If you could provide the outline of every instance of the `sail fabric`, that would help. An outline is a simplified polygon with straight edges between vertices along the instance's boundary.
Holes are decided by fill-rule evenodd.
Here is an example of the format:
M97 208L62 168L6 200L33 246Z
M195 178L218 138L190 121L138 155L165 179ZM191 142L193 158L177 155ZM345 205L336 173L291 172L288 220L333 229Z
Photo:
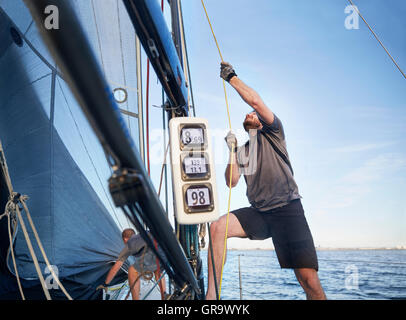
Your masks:
M0 134L14 190L29 197L27 204L50 263L56 267L59 276L73 298L85 299L100 298L100 293L95 292L96 286L102 282L122 248L121 230L129 225L122 213L114 207L107 189L107 179L111 174L102 149L90 128L74 97L43 43L28 11L22 1L0 0ZM71 2L80 20L109 83L115 88L124 88L127 98L118 106L134 113L138 112L136 92L135 51L135 34L120 0L87 1L76 0ZM18 271L25 288L31 291L33 297L41 298L37 275L22 232L18 230L14 245ZM0 238L1 262L0 271L0 298L11 297L11 292L16 292L15 272L11 259L7 259L8 238L7 219L1 219L0 224L1 231ZM132 118L125 118L131 132L138 140L138 123ZM4 184L0 184L0 214L6 201ZM34 248L40 263L40 268L44 272L46 266L38 248L34 243ZM50 290L54 296L62 298L61 290ZM36 242L29 227L31 241ZM117 280L125 278L125 274L121 273Z

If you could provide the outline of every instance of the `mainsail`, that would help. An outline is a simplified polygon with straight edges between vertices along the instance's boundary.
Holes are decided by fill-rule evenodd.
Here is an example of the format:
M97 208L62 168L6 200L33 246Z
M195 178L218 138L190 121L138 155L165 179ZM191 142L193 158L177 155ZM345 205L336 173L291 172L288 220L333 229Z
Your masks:
M115 209L104 184L111 172L106 162L104 153L81 111L63 76L45 47L29 12L22 1L0 0L0 134L14 190L29 197L28 204L40 237L51 264L57 267L59 278L74 299L101 298L101 292L95 292L96 286L103 282L106 273L123 246L119 230L129 225L120 212ZM80 21L105 76L111 87L115 89L120 108L126 113L126 124L135 141L140 141L139 131L136 83L135 33L122 2L117 0L89 1L70 1ZM18 231L14 243L18 271L29 298L44 298L23 235ZM0 298L19 298L14 267L8 255L9 243L6 218L0 221L1 266ZM0 188L0 213L4 207L9 193L2 182ZM46 266L37 247L35 249L43 272ZM52 296L63 298L60 290L50 290ZM125 273L117 277L118 281L125 279Z

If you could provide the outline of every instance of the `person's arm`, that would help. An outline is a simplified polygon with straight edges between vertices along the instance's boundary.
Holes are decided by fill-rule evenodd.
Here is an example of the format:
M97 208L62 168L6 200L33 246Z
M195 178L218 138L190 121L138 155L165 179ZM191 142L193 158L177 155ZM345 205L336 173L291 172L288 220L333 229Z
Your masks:
M113 279L117 273L120 269L123 264L127 259L130 255L130 253L129 249L127 245L125 245L123 249L120 253L115 263L109 271L107 275L104 283L102 286L104 287L108 285Z
M106 291L107 291L107 287L112 280L120 269L123 263L123 261L117 260L113 266L110 270L106 277L104 284L99 285L96 289L96 290L100 290L102 289Z
M231 158L231 152L230 155L230 160L227 166L225 173L225 178L227 186L230 186L230 173L232 172L231 182L231 186L232 188L236 186L238 183L240 176L240 174L238 168L236 153L234 151L233 157L234 159ZM231 172L231 168L232 166L232 171Z
M120 269L123 264L123 261L117 260L107 275L105 282L105 285L108 285L113 279L117 273Z
M242 80L238 78L232 66L229 63L223 62L221 64L221 77L225 80L229 82L231 86L235 89L244 101L253 108L268 125L272 124L274 120L274 116L273 112L269 109L263 101L258 93L254 90L245 84Z
M228 147L230 151L229 160L229 162L227 166L225 171L225 175L226 185L230 187L230 175L232 172L231 183L231 188L235 187L238 183L240 177L240 173L238 168L237 157L237 140L234 134L230 131L226 137L225 139ZM234 148L234 152L231 152L232 148Z

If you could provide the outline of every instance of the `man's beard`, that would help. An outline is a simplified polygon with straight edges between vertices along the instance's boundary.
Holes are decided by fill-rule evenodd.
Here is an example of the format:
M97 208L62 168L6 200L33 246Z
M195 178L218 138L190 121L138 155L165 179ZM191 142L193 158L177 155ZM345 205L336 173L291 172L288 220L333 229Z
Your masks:
M248 133L249 129L256 129L260 128L260 124L259 120L258 122L254 120L250 119L248 119L243 122L243 126L246 132L247 131ZM249 128L246 127L249 126Z

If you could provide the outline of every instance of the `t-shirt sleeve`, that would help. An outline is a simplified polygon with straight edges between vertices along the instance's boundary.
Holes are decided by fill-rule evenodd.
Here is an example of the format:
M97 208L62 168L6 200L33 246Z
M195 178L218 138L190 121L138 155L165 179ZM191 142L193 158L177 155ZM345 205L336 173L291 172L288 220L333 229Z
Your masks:
M130 255L130 251L127 245L125 245L124 249L121 251L117 259L118 260L124 262L125 262Z
M267 133L275 137L279 140L284 140L285 138L283 126L281 121L274 113L274 120L271 125L267 123L258 115L259 120L263 126L261 130L265 133Z
M263 129L266 133L267 131L278 132L282 127L282 125L280 120L274 113L274 121L270 124L266 123L261 117L257 112L257 114L258 118L262 125L263 125Z

